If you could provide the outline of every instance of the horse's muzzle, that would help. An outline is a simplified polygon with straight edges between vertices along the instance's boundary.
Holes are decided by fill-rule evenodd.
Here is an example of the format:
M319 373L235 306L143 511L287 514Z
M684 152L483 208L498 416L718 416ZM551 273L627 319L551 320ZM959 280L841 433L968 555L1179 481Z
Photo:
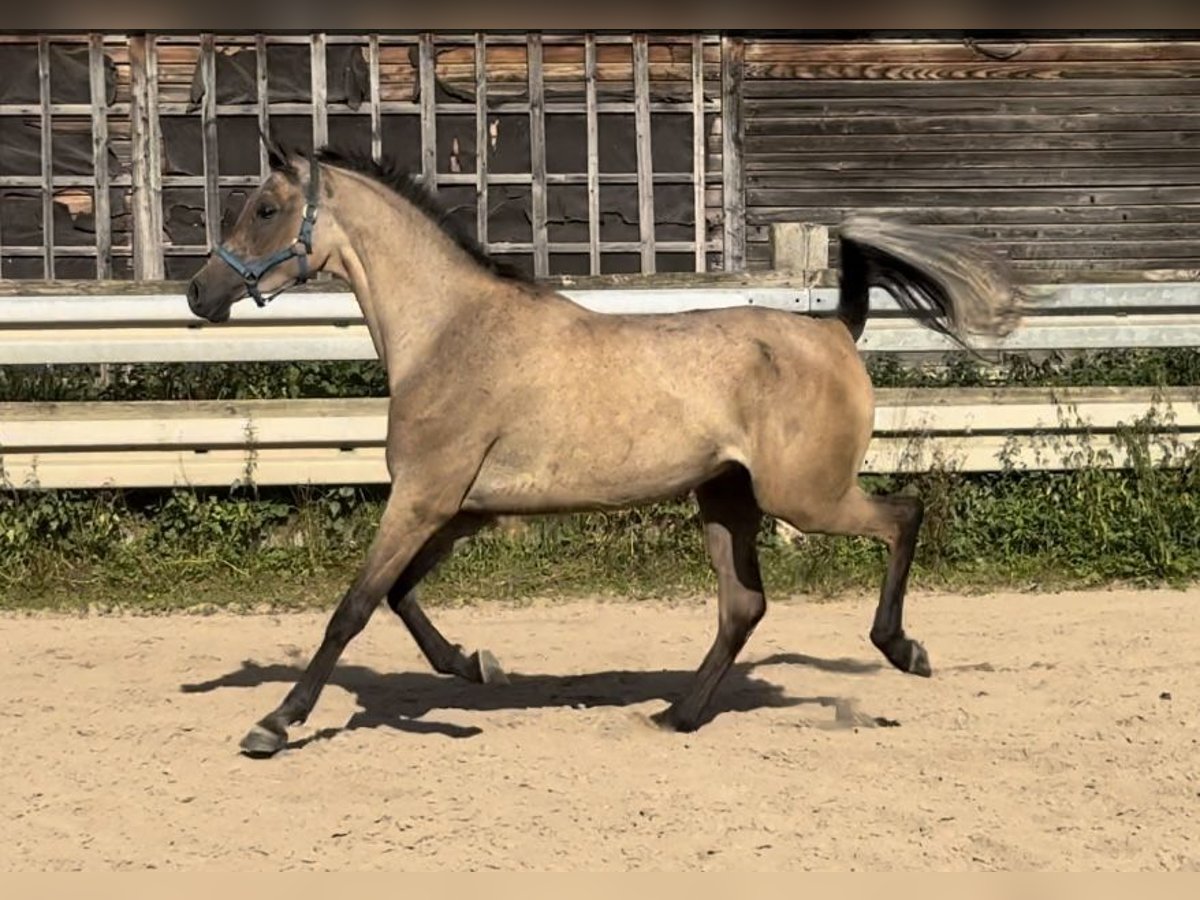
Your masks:
M187 302L190 310L194 315L214 323L220 323L229 320L232 305L242 291L241 279L212 277L207 265L189 281L186 291Z

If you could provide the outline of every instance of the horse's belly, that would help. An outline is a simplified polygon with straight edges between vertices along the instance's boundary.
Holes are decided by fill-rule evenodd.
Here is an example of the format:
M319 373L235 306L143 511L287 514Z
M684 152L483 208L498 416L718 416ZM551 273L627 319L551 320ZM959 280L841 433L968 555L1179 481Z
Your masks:
M622 507L681 494L707 480L728 461L718 447L696 447L672 453L666 448L638 447L632 443L602 448L584 445L560 448L556 453L540 452L522 457L501 452L486 460L464 503L464 510L501 514L522 514Z

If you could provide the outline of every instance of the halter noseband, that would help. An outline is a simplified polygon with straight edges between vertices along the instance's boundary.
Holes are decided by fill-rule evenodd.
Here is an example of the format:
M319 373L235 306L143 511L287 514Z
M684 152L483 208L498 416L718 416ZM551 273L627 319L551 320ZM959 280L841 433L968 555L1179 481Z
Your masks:
M310 177L303 217L297 239L289 246L261 260L249 262L243 260L220 244L212 251L242 278L257 306L261 308L289 287L307 282L309 275L308 257L312 252L313 231L316 219L319 196L319 166L314 156L310 161ZM293 258L299 259L299 275L293 285L286 285L265 298L259 289L259 282L267 273Z

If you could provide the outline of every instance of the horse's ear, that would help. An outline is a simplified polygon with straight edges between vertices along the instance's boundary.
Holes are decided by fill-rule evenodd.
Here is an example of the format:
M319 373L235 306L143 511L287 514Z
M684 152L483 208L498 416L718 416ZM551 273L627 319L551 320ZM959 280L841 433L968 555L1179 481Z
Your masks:
M272 171L285 172L292 170L292 166L287 153L278 143L260 129L260 138L267 150L269 167Z

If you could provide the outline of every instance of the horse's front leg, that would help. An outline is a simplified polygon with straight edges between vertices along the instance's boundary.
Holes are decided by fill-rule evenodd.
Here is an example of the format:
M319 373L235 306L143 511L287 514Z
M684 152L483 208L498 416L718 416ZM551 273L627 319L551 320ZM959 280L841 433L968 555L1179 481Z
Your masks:
M451 643L428 618L416 597L417 585L452 549L456 540L472 535L492 520L486 516L460 513L428 541L398 578L388 593L388 605L399 616L434 670L441 674L454 675L475 683L505 683L507 678L490 650L480 649L468 655L461 646Z
M435 479L411 477L394 483L376 535L363 566L331 617L321 644L301 677L279 707L260 720L243 739L240 746L246 754L255 757L271 757L287 744L287 727L306 720L346 646L363 628L382 599L427 541L454 517L463 490L446 490L446 484Z

